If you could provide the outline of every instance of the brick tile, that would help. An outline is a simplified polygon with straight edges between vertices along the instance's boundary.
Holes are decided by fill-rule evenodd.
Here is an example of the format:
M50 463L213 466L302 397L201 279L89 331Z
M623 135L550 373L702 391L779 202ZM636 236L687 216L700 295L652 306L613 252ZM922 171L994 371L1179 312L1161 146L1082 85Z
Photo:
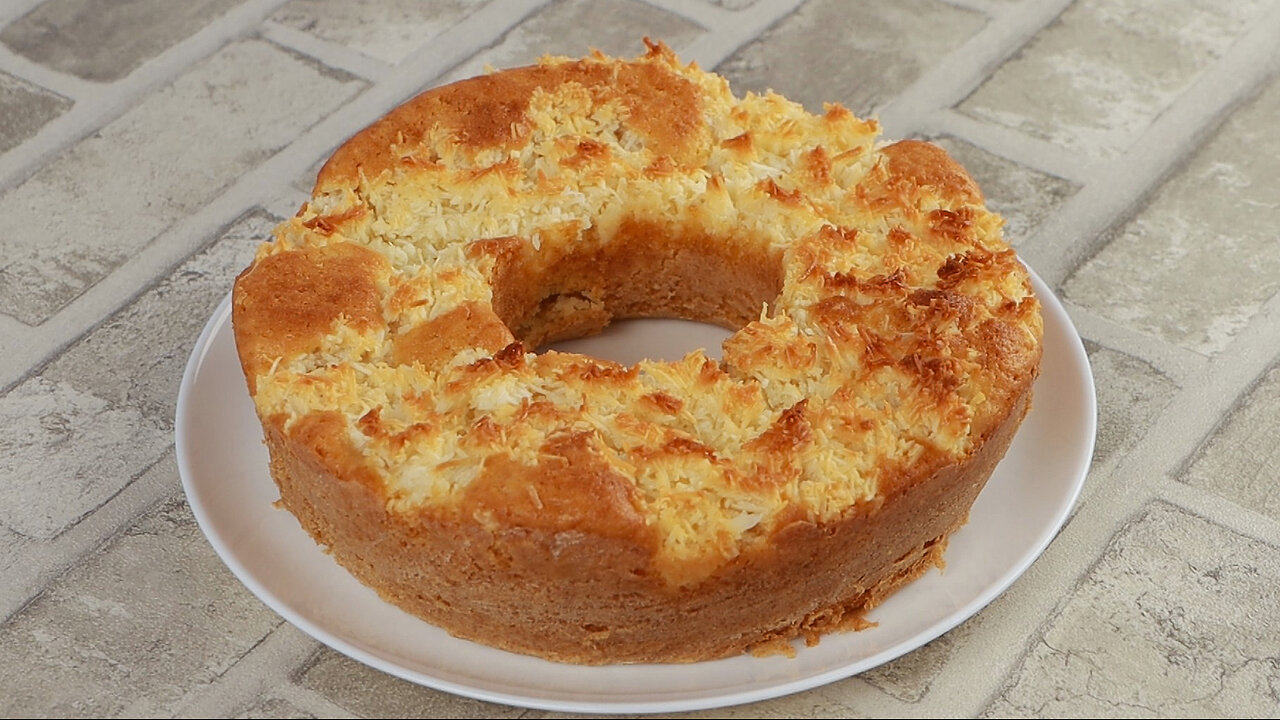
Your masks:
M1042 638L1034 643L984 716L1164 717L1273 716L1277 708L1277 645L1271 620L1280 616L1280 550L1162 503L1154 503L1121 530L1051 622Z
M1174 382L1144 361L1133 357L1086 341L1086 348L1094 375L1097 394L1098 418L1098 431L1095 446L1094 461L1100 463L1127 450L1151 428L1157 416L1179 388Z
M188 693L206 687L281 621L228 572L199 531L185 504L175 499L155 509L89 559L66 574L7 622L0 636L0 697L4 698L5 714L20 716L60 716L139 717L171 715Z
M1280 445L1276 441L1280 436L1280 368L1272 368L1246 397L1240 406L1213 432L1181 479L1189 485L1220 495L1240 505L1280 520L1280 493L1276 492L1277 480L1280 476Z
M328 649L322 649L298 678L301 684L360 716L386 718L449 717L462 718L507 718L521 716L523 709L464 698L415 684L384 673Z
M1002 125L1092 156L1109 157L1127 148L1143 130L1243 34L1255 17L1270 4L1264 0L1247 0L1225 4L1212 0L1078 0L958 106L961 111L975 118Z
M1157 191L1149 204L1115 234L1107 246L1066 280L1065 296L1116 322L1208 356L1221 352L1280 287L1280 238L1274 230L1280 223L1280 167L1273 160L1280 155L1280 82L1275 82L1258 97L1234 114L1183 170Z
M108 82L120 79L146 61L191 35L242 0L186 0L182 2L167 0L130 0L101 3L94 0L48 0L0 31L0 41L27 58L57 70L95 81Z
M292 0L271 16L273 21L311 34L322 39L349 47L365 55L390 64L397 64L413 51L452 26L481 4L484 0L453 0L425 3L419 0Z
M71 102L60 96L4 73L0 72L0 153L4 153L33 135L48 122L64 112L71 107Z
M477 74L485 64L498 68L526 65L545 55L580 57L596 48L611 56L634 57L646 51L642 39L646 36L666 43L677 50L703 31L699 26L674 14L634 0L562 0L544 8L507 33L499 44L484 51L445 76L441 82L453 81ZM566 32L566 28L574 28L574 32Z
M812 0L722 63L716 70L729 78L735 92L774 90L818 113L824 102L840 102L861 116L871 115L918 78L942 56L959 46L986 23L981 15L932 0L901 0L890 3L849 3L842 0Z
M170 276L102 324L37 375L21 383L0 399L0 525L30 537L51 538L118 492L171 447L174 405L183 367L200 329L241 268L247 265L256 246L276 220L256 211L235 224L212 247L188 260Z
M1004 234L1006 239L1015 245L1033 235L1041 223L1049 217L1080 188L1075 183L1029 169L956 138L943 137L931 139L947 150L973 177L982 189L989 207L1005 218Z
M222 189L296 138L298 134L342 104L362 86L357 80L333 74L264 42L252 40L229 45L89 138L66 151L17 188L0 197L0 216L6 217L8 229L0 238L0 309L28 324L40 323L132 255L173 222L203 206Z

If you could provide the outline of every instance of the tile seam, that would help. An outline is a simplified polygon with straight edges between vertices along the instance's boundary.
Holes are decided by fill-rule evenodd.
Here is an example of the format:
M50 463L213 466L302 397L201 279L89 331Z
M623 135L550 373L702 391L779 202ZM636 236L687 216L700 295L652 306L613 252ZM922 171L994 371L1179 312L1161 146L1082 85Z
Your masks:
M1104 347L1145 361L1174 381L1180 386L1205 373L1210 364L1210 358L1110 320L1066 298L1059 297L1080 336Z
M1015 656L997 676L998 680L993 686L993 690L982 699L970 715L977 716L985 712L1006 692L1017 683L1016 672L1039 644L1049 645L1045 639L1049 630L1072 599L1076 597L1090 576L1105 560L1105 553L1123 533L1137 525L1151 513L1155 504L1168 502L1154 494L1148 496L1134 507L1127 508L1112 526L1110 531L1099 545L1097 552L1089 555L1089 561L1071 581L1067 590L1061 593L1051 610L1037 624Z
M1074 159L1060 147L1000 125L979 121L953 108L942 108L921 122L921 130L938 132L963 140L993 154L1003 157L1023 167L1068 181L1082 188L1098 172L1096 163Z
M682 62L694 61L704 69L713 70L744 46L761 36L798 9L805 0L758 0L752 6L736 12L733 18L734 22L727 27L716 28L714 32L707 32L696 38L683 48L680 54Z
M1244 389L1254 385L1261 369L1275 366L1276 357L1264 349L1280 347L1280 293L1250 325L1258 334L1251 352L1232 353L1230 348L1210 363L1203 374L1210 378L1225 378L1212 387L1187 383L1151 422L1155 430L1139 438L1125 454L1093 468L1104 472L1088 479L1092 485L1058 536L1027 573L1044 574L1037 584L1041 596L1060 589L1057 595L1066 599L1089 574L1113 539L1154 501L1167 503L1251 538L1274 544L1280 536L1280 521L1249 511L1230 524L1220 521L1235 504L1207 490L1198 491L1175 479L1172 475L1203 442L1229 412L1213 405L1234 406ZM1044 601L1039 598L1022 598L1019 589L1026 581L1019 581L1005 594L1018 605L1012 611L1021 619L1047 618L1029 631L1020 622L1016 624L1033 639L1043 638L1045 625L1059 613L1043 609ZM1030 651L1034 641L1014 656L997 661L1002 670L993 676L1000 680L976 713L986 709L1012 680L1009 674ZM1180 429L1177 419L1193 417L1193 427ZM999 652L997 647L976 650L986 656ZM972 682L972 678L956 678L953 682Z
M1280 292L1268 299L1260 311L1241 332L1228 347L1211 360L1203 375L1207 380L1204 386L1211 397L1220 398L1219 409L1210 420L1201 420L1187 433L1192 443L1187 453L1164 467L1164 472L1174 478L1184 470L1215 432L1245 401L1249 393L1256 389L1266 375L1280 363L1280 313ZM1193 406L1178 416L1196 416ZM1194 428L1201 429L1192 438Z
M339 69L375 84L386 76L391 66L381 61L351 49L277 23L268 19L262 23L261 36L279 46L295 51L327 66Z
M62 97L74 103L96 94L99 84L43 66L17 53L4 44L0 42L0 70L15 77Z
M323 694L307 688L300 687L292 682L286 682L276 687L272 688L272 692L309 711L318 711L328 716L347 718L357 718L361 717L348 709L324 696Z
M692 22L709 31L714 31L731 24L736 18L738 14L750 8L739 11L734 11L704 2L689 2L685 0L639 0L645 4L657 9L662 10Z
M1158 497L1168 503L1200 517L1213 524L1250 539L1280 548L1280 521L1256 511L1206 489L1196 488L1171 477Z

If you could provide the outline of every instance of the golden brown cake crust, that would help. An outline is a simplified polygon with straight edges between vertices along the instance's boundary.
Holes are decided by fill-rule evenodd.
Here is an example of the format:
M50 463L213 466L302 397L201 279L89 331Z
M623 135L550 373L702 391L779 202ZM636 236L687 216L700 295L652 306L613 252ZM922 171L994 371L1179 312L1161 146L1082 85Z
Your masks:
M450 130L461 145L480 148L512 148L526 139L531 129L526 117L530 100L535 90L572 83L582 86L599 102L618 99L628 108L635 128L654 144L664 147L677 162L686 154L690 137L700 129L697 90L692 84L654 64L608 64L582 61L546 66L533 66L467 79L418 96L399 107L340 147L318 174L317 187L357 180L361 172L372 177L389 168L396 158L390 151L392 146L419 143L430 128Z
M859 624L865 611L937 563L1027 412L1041 354L1041 319L1028 279L972 179L942 149L921 141L877 144L878 127L834 105L815 116L775 95L733 97L722 79L678 63L667 48L655 44L641 59L553 59L427 91L342 145L320 172L313 198L265 244L233 290L233 320L240 359L263 425L283 503L336 560L388 600L460 637L569 663L684 662L720 657ZM733 328L720 362L694 352L679 361L622 365L583 356L531 350L556 339L596 332L618 317L680 316Z
M627 510L604 511L584 525L573 502L569 521L580 525L567 533L556 520L539 517L527 525L518 506L503 531L486 531L456 515L397 518L385 513L385 499L351 467L333 416L319 416L305 423L308 441L290 441L276 424L268 424L266 438L283 501L312 536L329 547L336 560L385 599L461 637L517 652L580 664L701 661L737 654L799 636L815 639L822 633L858 625L863 615L903 585L941 562L949 535L966 523L969 509L1011 441L1030 401L1025 392L1011 414L968 461L898 486L893 494L855 509L837 522L817 524L800 518L777 529L769 544L739 558L696 587L672 589L649 571L652 543ZM570 457L567 465L525 470L507 467L502 492L513 493L525 485L576 482L611 484L608 474L595 475L590 465L575 468ZM316 450L336 448L337 452L321 458ZM582 500L595 507L598 495ZM571 468L575 477L556 476Z

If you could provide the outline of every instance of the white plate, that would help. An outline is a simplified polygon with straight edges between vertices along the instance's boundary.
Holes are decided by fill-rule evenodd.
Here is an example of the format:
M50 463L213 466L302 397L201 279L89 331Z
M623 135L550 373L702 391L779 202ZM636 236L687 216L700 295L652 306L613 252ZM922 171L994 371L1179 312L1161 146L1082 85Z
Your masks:
M1080 492L1092 454L1095 431L1095 398L1091 372L1081 342L1059 302L1037 276L1033 281L1045 308L1045 355L1033 406L1006 456L973 507L969 524L951 538L945 574L933 571L897 593L868 616L879 625L861 632L826 635L817 647L798 647L797 657L740 657L691 665L570 666L512 654L454 638L382 601L323 553L288 512L272 506L279 495L268 474L268 458L234 350L228 298L217 308L196 344L181 385L176 414L176 450L182 482L197 521L227 565L265 603L295 625L341 653L408 680L463 696L533 708L596 713L666 712L717 707L777 697L852 676L907 653L956 626L992 601L1029 567L1061 528Z

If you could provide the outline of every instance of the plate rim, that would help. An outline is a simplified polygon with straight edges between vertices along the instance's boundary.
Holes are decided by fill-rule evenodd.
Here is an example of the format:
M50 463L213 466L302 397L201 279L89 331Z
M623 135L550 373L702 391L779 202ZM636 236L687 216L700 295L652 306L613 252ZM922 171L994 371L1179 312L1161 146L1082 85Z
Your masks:
M412 670L347 640L289 606L251 572L223 538L202 499L187 437L192 410L190 398L216 334L230 322L231 291L226 294L202 328L185 366L178 393L174 419L175 452L182 488L200 529L231 573L270 609L314 639L333 650L379 670L414 683L469 698L513 706L543 710L608 714L672 712L720 708L771 699L808 690L865 672L927 644L971 618L1010 588L1040 557L1066 524L1078 502L1090 469L1097 431L1097 398L1092 369L1081 338L1060 300L1031 268L1027 267L1048 328L1061 333L1069 353L1070 366L1077 372L1079 399L1084 402L1079 419L1085 442L1076 447L1070 489L1057 511L1012 565L974 597L931 626L880 651L846 664L799 678L747 690L710 695L687 690L659 700L626 700L578 699L561 694L551 697L481 688ZM590 673L595 667L581 666L583 673ZM608 669L627 666L600 666Z

